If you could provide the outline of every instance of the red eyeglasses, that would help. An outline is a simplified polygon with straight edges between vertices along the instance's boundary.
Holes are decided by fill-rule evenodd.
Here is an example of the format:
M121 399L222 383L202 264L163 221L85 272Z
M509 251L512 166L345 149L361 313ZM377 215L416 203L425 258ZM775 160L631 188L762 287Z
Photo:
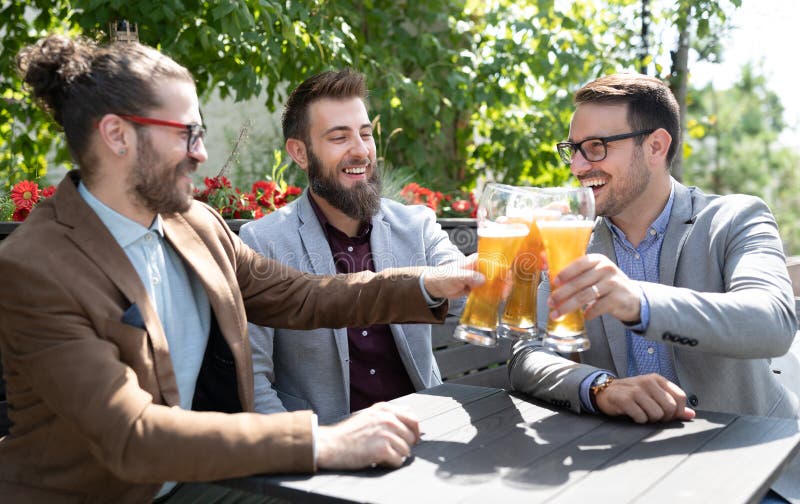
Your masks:
M198 144L200 139L205 137L206 131L205 126L196 123L188 124L172 121L144 117L133 115L118 114L119 117L132 122L145 125L157 125L171 127L185 130L188 134L187 141L187 152L192 153L196 152Z

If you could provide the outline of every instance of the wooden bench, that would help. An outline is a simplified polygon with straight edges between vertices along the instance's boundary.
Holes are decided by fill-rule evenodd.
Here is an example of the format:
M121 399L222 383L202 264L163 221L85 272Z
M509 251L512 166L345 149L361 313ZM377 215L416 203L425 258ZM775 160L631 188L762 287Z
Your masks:
M458 322L456 318L449 317L444 325L432 325L432 340L433 352L440 370L444 382L509 389L509 385L507 364L510 354L511 341L502 339L497 347L489 348L476 346L454 339L452 335Z

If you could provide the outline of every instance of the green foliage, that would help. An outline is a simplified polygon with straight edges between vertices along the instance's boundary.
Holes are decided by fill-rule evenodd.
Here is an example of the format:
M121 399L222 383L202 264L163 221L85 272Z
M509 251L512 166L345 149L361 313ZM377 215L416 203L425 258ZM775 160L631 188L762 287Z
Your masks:
M800 181L796 168L800 163L800 156L788 148L776 146L779 134L784 129L783 108L777 95L769 89L767 79L758 75L750 65L743 67L741 79L730 89L716 90L709 86L694 91L689 107L690 120L686 142L689 153L685 162L685 179L689 183L718 194L739 193L758 195L770 204L776 216L787 253L800 254Z
M20 48L52 30L71 30L102 39L110 21L126 19L137 24L141 41L159 48L192 70L203 96L218 88L220 96L242 100L264 93L266 107L272 110L285 99L280 90L293 87L314 73L348 65L366 74L371 92L372 116L380 116L386 131L400 131L381 150L388 172L398 171L396 179L412 178L446 191L472 188L478 176L517 184L559 185L569 177L569 170L558 161L553 144L567 136L572 92L581 84L603 73L636 68L638 0L620 0L556 2L552 0L336 0L141 0L137 2L98 0L33 0L25 6L12 2L0 10L0 29L5 43L0 48L0 74L5 92L0 113L0 170L7 186L16 179L42 177L49 162L67 163L68 157L54 126L27 100L13 71L13 57ZM681 0L685 3L703 5L706 11L716 9L723 0ZM236 169L246 173L248 160L242 159Z

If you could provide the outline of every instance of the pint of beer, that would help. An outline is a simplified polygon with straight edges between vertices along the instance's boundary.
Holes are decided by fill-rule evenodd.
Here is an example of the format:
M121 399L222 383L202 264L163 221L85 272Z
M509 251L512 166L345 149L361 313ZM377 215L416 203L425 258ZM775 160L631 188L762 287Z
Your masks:
M537 321L537 292L542 271L541 256L544 247L537 221L558 219L561 212L538 208L533 211L529 233L523 242L512 266L513 284L511 292L506 302L502 318L497 330L499 336L511 339L531 339L538 336Z
M496 346L500 305L507 295L511 285L511 268L520 246L528 235L530 230L530 216L534 206L533 193L510 186L499 184L488 184L481 197L478 210L478 270L487 278L484 284L471 291L459 323L454 333L455 338L482 346Z
M550 207L554 209L560 209L560 218L551 220L542 220L537 223L545 249L551 288L554 279L565 267L585 253L594 226L594 201L591 189L587 188L547 189L552 200ZM556 319L548 319L547 333L544 339L545 346L567 353L587 350L591 344L585 334L583 312L579 309L563 315Z

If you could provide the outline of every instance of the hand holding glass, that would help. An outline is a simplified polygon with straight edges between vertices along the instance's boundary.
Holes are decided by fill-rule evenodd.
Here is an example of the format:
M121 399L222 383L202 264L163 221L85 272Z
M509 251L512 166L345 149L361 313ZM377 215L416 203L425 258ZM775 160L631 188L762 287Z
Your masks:
M565 267L585 253L593 228L595 215L593 194L590 188L553 188L540 191L539 196L545 208L559 212L559 218L537 222L544 243L551 287L554 279ZM583 309L578 309L554 319L549 317L544 345L564 353L585 351L590 347L590 341L585 335Z
M534 193L502 184L488 184L482 194L478 209L478 264L477 269L486 279L485 283L471 292L458 325L454 333L455 338L477 345L490 347L497 345L497 328L499 316L499 306L508 293L510 285L510 269L520 246L530 231L530 216L534 207Z

